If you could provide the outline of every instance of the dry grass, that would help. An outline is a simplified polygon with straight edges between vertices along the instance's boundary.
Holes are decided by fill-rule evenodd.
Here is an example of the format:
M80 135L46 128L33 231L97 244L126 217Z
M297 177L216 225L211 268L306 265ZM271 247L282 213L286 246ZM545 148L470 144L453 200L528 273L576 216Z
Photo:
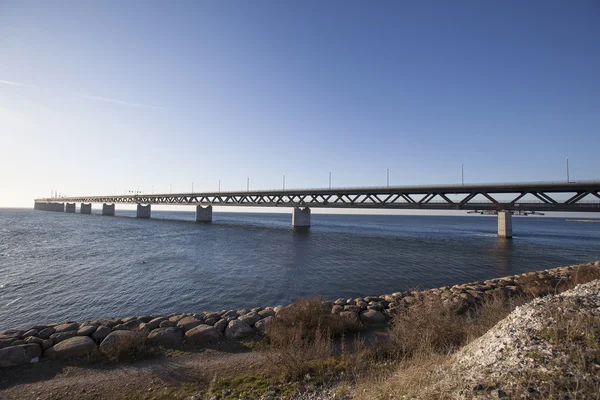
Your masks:
M275 318L266 328L267 352L277 370L272 373L280 373L287 379L296 379L303 378L307 375L323 380L328 371L336 361L334 357L334 338L358 327L354 323L337 315L332 314L329 306L316 297L309 299L301 299L280 311Z
M390 339L386 346L375 348L366 347L354 355L371 361L370 366L363 362L361 370L363 375L357 377L357 398L366 399L425 398L446 398L437 388L434 392L429 391L436 380L435 371L444 366L450 355L469 342L479 337L504 318L517 306L526 302L528 298L522 297L505 298L501 296L489 298L472 312L459 315L438 300L420 300L412 307L393 318L389 334Z

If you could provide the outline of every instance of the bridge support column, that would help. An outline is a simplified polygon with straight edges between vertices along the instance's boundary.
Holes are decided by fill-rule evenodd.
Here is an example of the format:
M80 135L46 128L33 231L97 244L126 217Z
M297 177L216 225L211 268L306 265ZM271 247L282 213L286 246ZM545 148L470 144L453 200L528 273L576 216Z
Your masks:
M76 211L76 204L74 203L66 203L65 208L65 212L68 213L75 213Z
M115 214L115 204L109 204L103 203L102 210L102 215L107 216L114 216Z
M91 203L81 203L80 208L80 213L83 214L91 214L92 208L92 207Z
M47 211L60 212L64 212L65 208L64 203L41 202L35 202L34 205L34 209L37 210Z
M145 206L141 204L138 204L137 207L137 215L136 213L137 218L145 218L147 219L151 217L151 205L149 204Z
M306 207L303 208L299 207L294 207L292 215L292 227L310 227L311 223L311 212L310 208Z
M212 222L212 206L208 205L210 206L203 207L199 205L197 206L196 207L196 222Z
M498 211L498 237L505 238L512 238L512 215L510 211Z

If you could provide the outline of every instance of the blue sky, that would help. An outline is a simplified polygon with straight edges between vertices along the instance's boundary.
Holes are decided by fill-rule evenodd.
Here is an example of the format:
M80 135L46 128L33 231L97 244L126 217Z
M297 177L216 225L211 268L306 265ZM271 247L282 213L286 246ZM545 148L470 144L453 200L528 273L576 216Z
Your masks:
M145 192L189 191L216 190L220 178L222 190L245 189L248 175L252 189L280 188L285 173L287 188L326 187L330 170L334 186L385 185L387 167L392 185L459 183L464 162L466 182L565 180L565 157L569 156L572 179L599 179L598 154L600 147L600 4L596 1L299 1L201 1L179 2L66 1L40 2L0 0L0 206L32 206L32 198L46 196L54 189L69 195L118 193L137 188Z

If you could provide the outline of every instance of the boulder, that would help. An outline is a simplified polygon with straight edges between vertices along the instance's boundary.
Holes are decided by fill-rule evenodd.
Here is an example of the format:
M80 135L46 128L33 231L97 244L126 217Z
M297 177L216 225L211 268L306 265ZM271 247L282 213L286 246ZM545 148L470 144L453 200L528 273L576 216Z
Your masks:
M61 324L54 327L56 333L66 332L71 331L76 331L80 328L78 323L64 323L66 324Z
M189 330L185 334L186 341L191 343L198 344L202 344L218 340L221 335L218 330L214 327L206 324L201 324Z
M159 325L159 328L163 328L174 327L176 326L176 323L169 320L164 320L166 321L162 321Z
M38 337L34 336L30 336L25 339L25 342L28 344L32 343L40 345L42 344L44 340Z
M227 320L230 321L238 318L239 315L238 315L236 311L231 310L222 314L222 318Z
M41 345L42 350L45 351L49 348L53 346L54 343L52 339L44 339Z
M125 346L131 346L131 343L137 340L139 333L127 330L116 330L107 335L100 345L99 348L102 353L109 353L114 352L114 348L117 348L122 345Z
M83 326L77 331L77 335L80 336L89 336L95 332L97 328L96 326L90 325L86 325L88 326Z
M341 318L347 322L353 324L357 323L359 320L358 313L353 311L343 311L339 313L340 318Z
M376 310L364 310L366 311L361 311L360 316L360 320L366 324L371 325L384 324L385 322L385 315L384 315L380 312Z
M14 340L11 344L13 346L26 344L26 341L21 339L16 339L18 340Z
M334 305L332 308L332 314L338 314L344 311L344 307L340 305Z
M221 319L214 324L214 328L221 334L224 334L226 328L228 324L228 321L225 319Z
M150 344L155 345L171 347L175 347L179 346L182 342L183 338L183 332L181 328L169 327L165 327L163 328L157 328L151 331L148 336L148 340Z
M96 344L89 336L76 336L65 340L51 347L45 351L44 355L50 357L61 358L80 357L88 355L96 350Z
M255 328L260 332L264 334L266 328L269 323L274 320L274 316L268 316L261 320L260 320L254 324L254 328Z
M41 347L37 344L25 344L23 345L13 346L0 349L0 367L11 367L23 364L29 363L32 358L39 357L42 353Z
M91 336L94 340L99 341L103 340L103 339L111 333L111 329L107 326L101 325L97 328L96 328L95 332L91 334Z
M239 317L238 319L241 321L245 322L248 326L252 326L253 325L261 319L257 312L251 312L246 314Z
M51 338L55 344L59 343L67 339L77 336L77 331L69 331L65 332L55 333L50 336L50 340Z
M48 328L46 328L40 331L37 336L40 338L45 340L46 339L50 338L51 335L55 333L55 329L50 327Z
M168 320L169 321L175 324L174 326L176 326L176 325L181 319L185 317L185 316L180 314L178 315L174 315L169 317Z
M240 320L236 319L229 322L227 327L225 331L225 337L232 339L240 339L248 336L253 334L254 330L248 325L244 322Z
M249 309L243 309L236 311L236 312L238 316L242 316L247 314L251 312L251 310Z
M22 335L22 338L25 339L31 336L37 336L39 332L35 329L30 329Z
M193 316L188 316L190 317L185 317L178 322L177 326L182 328L185 333L189 330L202 324L204 322Z
M373 310L365 310L360 312L360 319L363 323L372 325L375 324L381 324L385 323L386 319L384 314L379 311Z
M274 310L272 309L267 308L258 312L258 315L262 318L260 319L265 318L270 316L274 316L275 314Z
M144 323L140 325L140 329L142 329L150 331L155 329L159 327L160 323L168 319L164 317L159 317L153 319L146 323Z

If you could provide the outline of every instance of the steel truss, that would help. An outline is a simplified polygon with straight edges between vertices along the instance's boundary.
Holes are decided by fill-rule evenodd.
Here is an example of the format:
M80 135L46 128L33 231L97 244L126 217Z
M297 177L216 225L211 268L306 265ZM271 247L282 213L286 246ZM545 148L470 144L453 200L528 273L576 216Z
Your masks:
M127 195L68 197L35 199L36 202L106 203L173 205L295 207L398 209L463 210L506 210L527 212L542 211L573 211L600 212L600 182L558 183L522 183L506 184L405 187L325 189L237 192L163 194L143 194Z

